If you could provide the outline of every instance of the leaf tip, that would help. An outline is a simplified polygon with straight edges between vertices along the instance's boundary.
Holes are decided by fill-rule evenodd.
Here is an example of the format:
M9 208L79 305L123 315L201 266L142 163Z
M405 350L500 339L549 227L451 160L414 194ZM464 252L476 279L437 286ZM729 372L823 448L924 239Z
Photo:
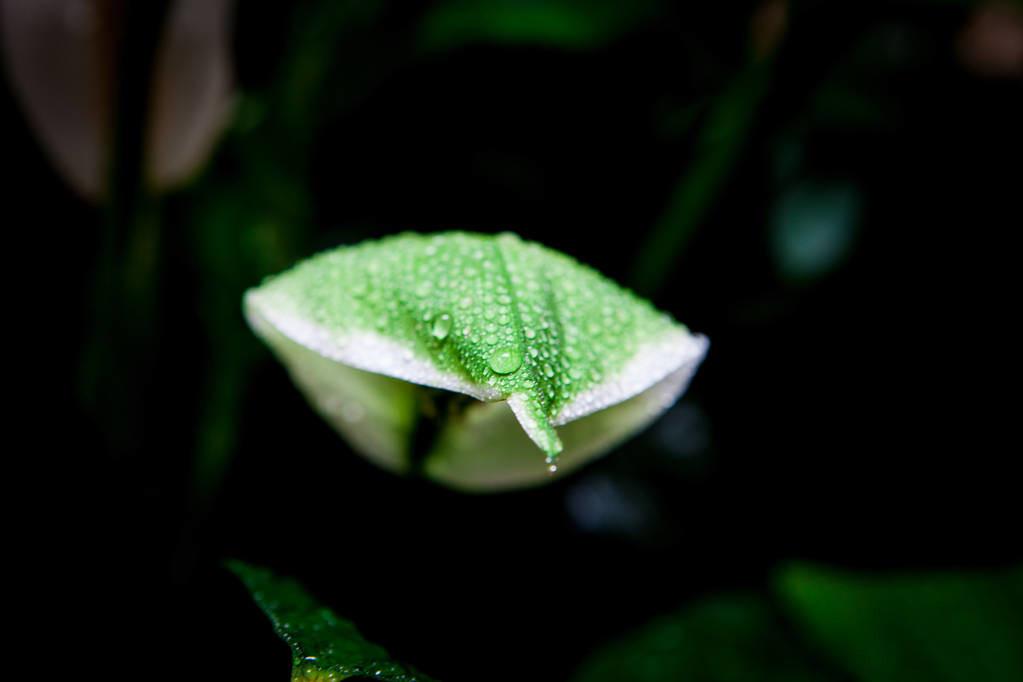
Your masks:
M518 421L528 436L546 455L549 463L553 461L563 449L563 445L551 422L537 403L527 395L519 393L509 397L507 401Z

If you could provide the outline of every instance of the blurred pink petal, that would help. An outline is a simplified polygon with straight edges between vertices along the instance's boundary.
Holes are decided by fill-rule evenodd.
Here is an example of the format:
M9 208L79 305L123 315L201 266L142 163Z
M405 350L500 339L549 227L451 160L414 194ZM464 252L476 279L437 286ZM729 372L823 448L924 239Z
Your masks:
M2 0L0 19L4 55L13 89L25 110L27 117L56 168L79 193L88 197L101 195L105 183L110 133L112 38L115 33L113 3L99 0Z
M760 59L770 56L775 50L781 41L787 29L789 8L788 0L764 0L755 10L750 23L750 38L752 50L755 56Z
M231 56L231 23L233 0L179 0L171 7L157 59L147 141L149 181L157 188L163 189L185 182L206 160L231 111L233 86Z
M77 192L90 199L102 198L106 189L117 78L117 43L124 5L116 0L0 0L0 32L5 60L12 85L30 123L55 167ZM207 158L229 115L232 89L231 26L233 0L175 0L169 8L155 62L147 128L145 169L151 189L166 189L187 180Z
M980 75L992 77L1023 77L1023 10L1006 2L990 2L978 8L960 34L958 45L959 55L965 65Z

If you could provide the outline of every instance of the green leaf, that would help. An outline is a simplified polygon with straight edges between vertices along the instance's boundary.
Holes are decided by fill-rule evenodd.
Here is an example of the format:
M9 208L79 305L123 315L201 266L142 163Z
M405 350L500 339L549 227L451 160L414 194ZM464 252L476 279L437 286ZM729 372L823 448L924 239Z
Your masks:
M1023 573L1020 569L988 574L949 573L920 576L881 577L851 574L806 566L794 566L782 572L776 586L794 617L812 639L864 682L904 682L908 680L967 682L1023 680Z
M422 42L428 49L447 49L473 43L510 43L541 44L572 49L585 49L609 42L653 14L655 0L634 0L628 3L612 0L449 0L440 4L426 17L422 30Z
M664 618L609 646L585 662L573 678L573 682L693 682L802 681L825 682L836 678L815 665L792 636L766 599L754 594L735 594L715 597L692 606L675 615Z
M337 616L330 610L321 605L294 580L277 577L268 570L232 560L227 565L244 583L259 606L270 619L276 632L291 648L293 661L292 681L333 682L358 677L363 677L390 682L430 682L431 678L392 660L384 649L365 640L352 623Z
M707 342L636 296L564 255L509 234L446 233L428 236L405 234L321 253L246 294L245 307L251 326L274 349L317 410L364 455L390 470L409 471L416 462L426 474L454 486L477 490L539 483L547 479L548 465L531 453L530 440L545 453L552 468L572 469L646 425L679 397L705 353ZM413 434L422 413L435 413L442 423L424 453L412 452ZM424 404L423 386L477 399L455 411Z

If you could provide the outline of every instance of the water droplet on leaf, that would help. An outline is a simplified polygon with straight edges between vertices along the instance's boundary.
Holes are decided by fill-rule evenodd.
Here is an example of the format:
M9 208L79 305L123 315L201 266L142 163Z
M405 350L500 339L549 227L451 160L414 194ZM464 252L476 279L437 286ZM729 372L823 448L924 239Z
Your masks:
M434 320L431 331L432 336L439 340L443 340L449 335L452 325L452 319L450 315L446 313L443 313Z
M509 374L516 371L521 365L522 361L522 357L517 349L510 347L504 347L493 350L489 358L489 364L492 370L499 374Z

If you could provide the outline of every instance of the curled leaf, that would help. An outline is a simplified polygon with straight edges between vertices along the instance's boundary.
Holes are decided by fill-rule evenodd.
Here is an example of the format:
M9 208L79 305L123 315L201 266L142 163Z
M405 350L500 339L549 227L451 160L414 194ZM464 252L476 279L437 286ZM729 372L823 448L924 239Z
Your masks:
M572 469L643 427L679 397L706 351L707 341L596 272L559 253L509 234L490 236L467 233L407 234L325 252L247 292L244 309L253 328L275 351L317 410L361 452L382 466L400 472L418 465L426 475L457 488L480 490L542 483L549 471ZM439 428L422 453L413 450L420 414L438 418ZM461 405L451 399L451 392L476 399ZM441 406L422 387L440 389ZM547 465L531 454L537 446L547 456Z

